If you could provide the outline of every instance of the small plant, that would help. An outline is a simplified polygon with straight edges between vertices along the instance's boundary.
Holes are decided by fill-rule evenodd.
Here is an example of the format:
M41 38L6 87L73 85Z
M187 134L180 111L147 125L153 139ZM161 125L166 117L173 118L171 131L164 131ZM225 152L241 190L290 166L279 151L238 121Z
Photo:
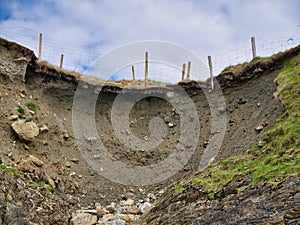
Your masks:
M36 111L37 107L37 105L31 102L27 103L26 105L29 110Z
M22 116L22 118L25 113L25 109L20 106L18 106L18 110L17 111L19 112L19 116Z

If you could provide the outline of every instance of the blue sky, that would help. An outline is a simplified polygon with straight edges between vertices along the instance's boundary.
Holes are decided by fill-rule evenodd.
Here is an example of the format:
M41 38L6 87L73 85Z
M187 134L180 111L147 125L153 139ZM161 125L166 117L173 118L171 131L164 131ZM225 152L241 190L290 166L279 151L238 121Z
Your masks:
M299 33L300 29L300 0L212 0L208 1L200 0L147 0L113 0L86 0L47 0L43 1L27 0L0 0L0 35L9 38L20 31L30 34L37 35L40 31L49 40L65 43L77 44L75 50L84 55L93 52L104 52L121 45L132 42L144 40L157 40L173 42L191 50L205 60L208 54L214 54L248 45L250 41L250 37L254 35L259 40L266 40L279 37L285 37ZM88 46L83 49L79 46Z

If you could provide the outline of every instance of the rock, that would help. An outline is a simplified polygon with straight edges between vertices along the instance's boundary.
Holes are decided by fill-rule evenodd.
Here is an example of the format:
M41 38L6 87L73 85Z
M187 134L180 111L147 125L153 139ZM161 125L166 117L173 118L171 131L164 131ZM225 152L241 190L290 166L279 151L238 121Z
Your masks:
M28 145L26 144L24 144L24 148L25 150L29 150L30 149Z
M298 206L298 207L290 209L285 215L286 218L291 219L298 219L300 214L300 206Z
M108 206L107 205L106 209L109 213L113 213L117 211L116 206L117 205L113 202Z
M125 215L125 216L120 218L124 221L125 221L125 224L131 223L133 220L129 215Z
M39 129L41 133L46 132L50 131L49 130L49 129L46 125L42 125Z
M259 124L255 129L258 133L259 132L264 129L264 127L268 124L264 123L261 123L263 124Z
M143 214L149 210L152 206L152 204L148 202L143 203L140 207L141 214L142 212Z
M122 205L127 206L131 206L135 204L135 201L132 199L128 199L122 203L124 204Z
M247 103L247 100L245 99L239 98L238 102L236 102L240 105L244 105L243 104Z
M227 112L226 111L226 107L218 107L218 111L221 113Z
M161 189L158 193L161 195L165 193L165 190L163 189Z
M98 139L95 137L88 137L87 140L89 142L94 142Z
M168 122L168 126L171 128L177 126L175 124L170 122L169 124Z
M14 59L12 60L16 63L27 63L27 59L24 57L20 57L16 59Z
M72 162L78 164L79 163L79 159L78 158L74 158L70 160Z
M39 129L36 123L32 121L28 122L27 122L24 120L20 120L16 121L11 125L12 129L16 132L20 139L26 141L33 141L35 137L39 135Z
M264 146L266 143L265 141L261 140L258 142L258 145L260 148Z
M93 225L97 223L97 217L96 215L92 215L88 213L85 213L81 212L72 216L72 220L71 221L73 225Z
M264 70L260 68L256 68L253 72L256 74L263 72Z
M32 161L29 159L24 159L17 165L17 169L21 171L22 172L26 172L33 173L34 169L32 165L31 164Z
M116 220L110 221L102 224L106 225L126 225L126 222L124 220L118 219ZM101 222L100 223L101 225Z
M13 115L9 117L8 118L9 121L13 121L18 119L18 115Z
M148 193L147 197L151 199L156 200L156 196L152 193Z
M95 205L95 207L97 211L102 209L102 205L98 202L96 202Z
M83 210L78 210L77 213L87 213L95 215L97 215L97 210L91 209L87 209Z
M134 208L136 209L130 209L128 212L129 214L138 215L142 214L141 210L138 208Z
M203 147L206 148L208 146L209 142L207 139L203 144Z
M168 116L164 116L164 118L163 118L165 123L170 123L171 122L171 118Z
M67 131L65 129L63 132L63 137L64 139L68 139L70 137Z
M36 166L41 167L43 166L44 162L36 157L32 155L29 155L29 158Z
M65 161L65 167L70 168L71 167L71 163L67 161L66 163Z
M68 175L71 177L72 177L76 176L76 172L72 172Z
M66 197L67 202L71 205L75 205L79 202L78 201L76 198L69 194L67 194Z
M116 216L113 214L110 213L103 215L101 219L102 220L98 220L102 222L108 222L108 221L116 219ZM109 223L105 223L107 224Z
M52 178L49 176L47 176L47 180L48 184L52 186L54 189L56 186L56 185Z

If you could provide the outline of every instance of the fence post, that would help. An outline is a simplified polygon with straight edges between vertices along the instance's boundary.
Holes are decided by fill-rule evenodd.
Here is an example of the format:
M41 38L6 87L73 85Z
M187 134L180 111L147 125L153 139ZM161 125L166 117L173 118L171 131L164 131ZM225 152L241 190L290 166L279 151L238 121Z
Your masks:
M62 68L63 64L64 54L61 54L60 63L60 68Z
M191 67L191 63L189 60L188 64L187 73L187 80L190 80L190 71Z
M41 61L42 49L42 33L40 33L39 36L39 41L38 56L38 60Z
M212 60L211 56L208 56L208 61L210 73L211 84L211 88L213 91L214 87L213 74L213 72Z
M135 75L134 66L132 64L132 80L135 81Z
M184 63L182 67L182 79L180 80L184 81L185 72L186 64Z
M145 86L147 86L148 82L148 52L146 52L145 55Z
M255 37L253 36L252 35L251 39L252 53L254 59L257 55L256 52L256 48Z

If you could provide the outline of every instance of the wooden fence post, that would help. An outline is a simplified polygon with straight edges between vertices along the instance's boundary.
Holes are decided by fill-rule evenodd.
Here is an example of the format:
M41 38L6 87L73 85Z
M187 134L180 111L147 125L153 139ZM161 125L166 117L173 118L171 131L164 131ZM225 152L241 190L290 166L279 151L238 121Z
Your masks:
M185 74L186 64L184 63L182 67L182 81L184 81Z
M148 52L146 52L145 55L145 86L149 85L148 84Z
M134 66L132 64L132 80L135 81L135 75Z
M255 58L257 56L256 52L256 48L255 37L253 37L255 36L251 37L251 41L252 51L253 58Z
M63 64L64 54L61 54L60 63L60 68L62 68Z
M190 80L190 73L191 67L191 63L189 60L188 64L187 73L187 80Z
M42 51L42 33L40 33L39 36L39 41L38 56L38 60L41 61Z
M210 73L211 83L211 88L213 91L214 87L213 74L213 72L212 60L211 56L208 56L208 61Z

